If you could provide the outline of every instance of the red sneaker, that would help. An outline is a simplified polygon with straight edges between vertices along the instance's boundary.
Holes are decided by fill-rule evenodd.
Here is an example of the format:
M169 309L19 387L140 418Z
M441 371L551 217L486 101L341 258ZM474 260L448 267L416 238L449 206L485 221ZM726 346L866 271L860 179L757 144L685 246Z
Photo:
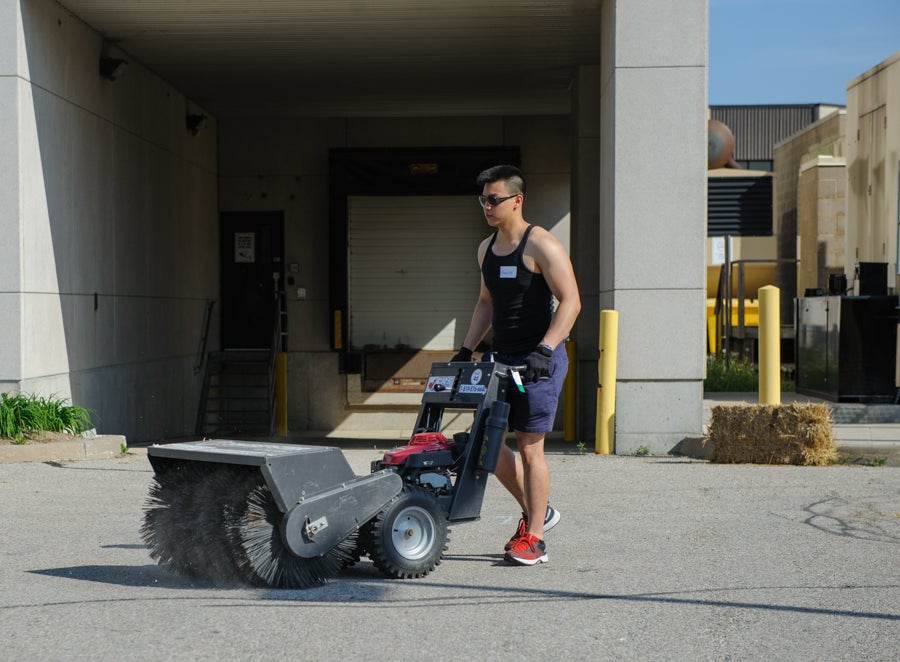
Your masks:
M518 539L522 537L527 532L527 518L523 512L522 518L520 518L516 531L506 544L503 551L509 551Z
M546 545L544 541L531 534L524 533L505 554L505 560L510 563L529 566L549 561L546 552Z
M520 520L516 531L506 544L503 550L509 551L517 539L521 537L527 530L527 517L524 512ZM548 504L544 524L544 531L545 533L558 524L560 520L560 513Z

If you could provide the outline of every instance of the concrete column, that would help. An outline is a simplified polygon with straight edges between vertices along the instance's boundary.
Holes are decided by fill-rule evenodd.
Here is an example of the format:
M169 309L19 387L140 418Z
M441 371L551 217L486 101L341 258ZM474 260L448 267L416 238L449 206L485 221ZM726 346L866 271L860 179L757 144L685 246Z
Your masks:
M605 0L603 22L601 73L599 307L619 311L619 332L616 431L616 453L629 455L643 445L653 453L669 453L684 437L700 435L702 428L702 381L705 370L704 331L705 299L707 46L707 0L661 3L650 0Z
M21 79L19 69L19 51L21 39L21 19L18 0L0 0L0 210L0 234L4 239L0 244L0 319L4 319L4 331L0 338L0 390L6 390L17 383L21 375L21 285L20 281L21 243L19 188L20 183L19 144L19 111Z
M572 219L571 255L582 299L582 311L572 337L576 340L578 352L577 368L579 401L578 405L577 438L583 440L592 439L595 433L599 314L598 292L599 282L600 174L600 66L586 66L579 68L576 73L572 104L573 124L571 209Z

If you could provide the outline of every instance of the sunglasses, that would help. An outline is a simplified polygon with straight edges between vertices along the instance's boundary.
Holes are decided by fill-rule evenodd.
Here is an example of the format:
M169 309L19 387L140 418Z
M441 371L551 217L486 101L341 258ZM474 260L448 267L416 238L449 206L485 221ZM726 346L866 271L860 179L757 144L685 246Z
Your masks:
M513 198L515 198L518 194L508 196L504 197L498 197L496 194L486 195L481 195L477 196L478 201L481 206L490 205L492 208L507 200Z

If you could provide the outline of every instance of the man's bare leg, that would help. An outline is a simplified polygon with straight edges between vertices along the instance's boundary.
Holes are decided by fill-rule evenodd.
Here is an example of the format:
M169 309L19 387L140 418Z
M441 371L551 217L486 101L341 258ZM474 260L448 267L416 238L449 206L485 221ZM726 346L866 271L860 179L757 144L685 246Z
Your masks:
M545 433L538 433L516 432L523 473L524 510L527 514L528 524L527 532L542 540L544 536L544 524L550 492L550 475L544 452Z
M550 485L549 471L544 453L544 433L530 433L516 432L519 450L518 455L507 446L503 446L495 473L501 483L517 501L528 520L528 533L543 539L543 527L549 501Z
M497 466L495 470L495 475L501 483L517 501L523 513L527 512L525 498L524 475L522 463L517 454L504 443L502 447Z

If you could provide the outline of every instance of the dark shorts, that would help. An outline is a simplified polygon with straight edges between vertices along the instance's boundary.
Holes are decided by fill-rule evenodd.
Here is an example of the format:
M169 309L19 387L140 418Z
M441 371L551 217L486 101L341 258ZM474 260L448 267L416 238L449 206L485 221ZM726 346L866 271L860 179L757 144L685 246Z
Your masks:
M551 362L549 378L536 382L526 383L524 395L516 388L511 386L509 399L511 407L509 417L509 429L523 432L546 433L553 430L559 398L568 368L568 358L564 342L554 352ZM521 355L506 355L495 353L494 357L497 362L513 365L523 365L525 356Z

